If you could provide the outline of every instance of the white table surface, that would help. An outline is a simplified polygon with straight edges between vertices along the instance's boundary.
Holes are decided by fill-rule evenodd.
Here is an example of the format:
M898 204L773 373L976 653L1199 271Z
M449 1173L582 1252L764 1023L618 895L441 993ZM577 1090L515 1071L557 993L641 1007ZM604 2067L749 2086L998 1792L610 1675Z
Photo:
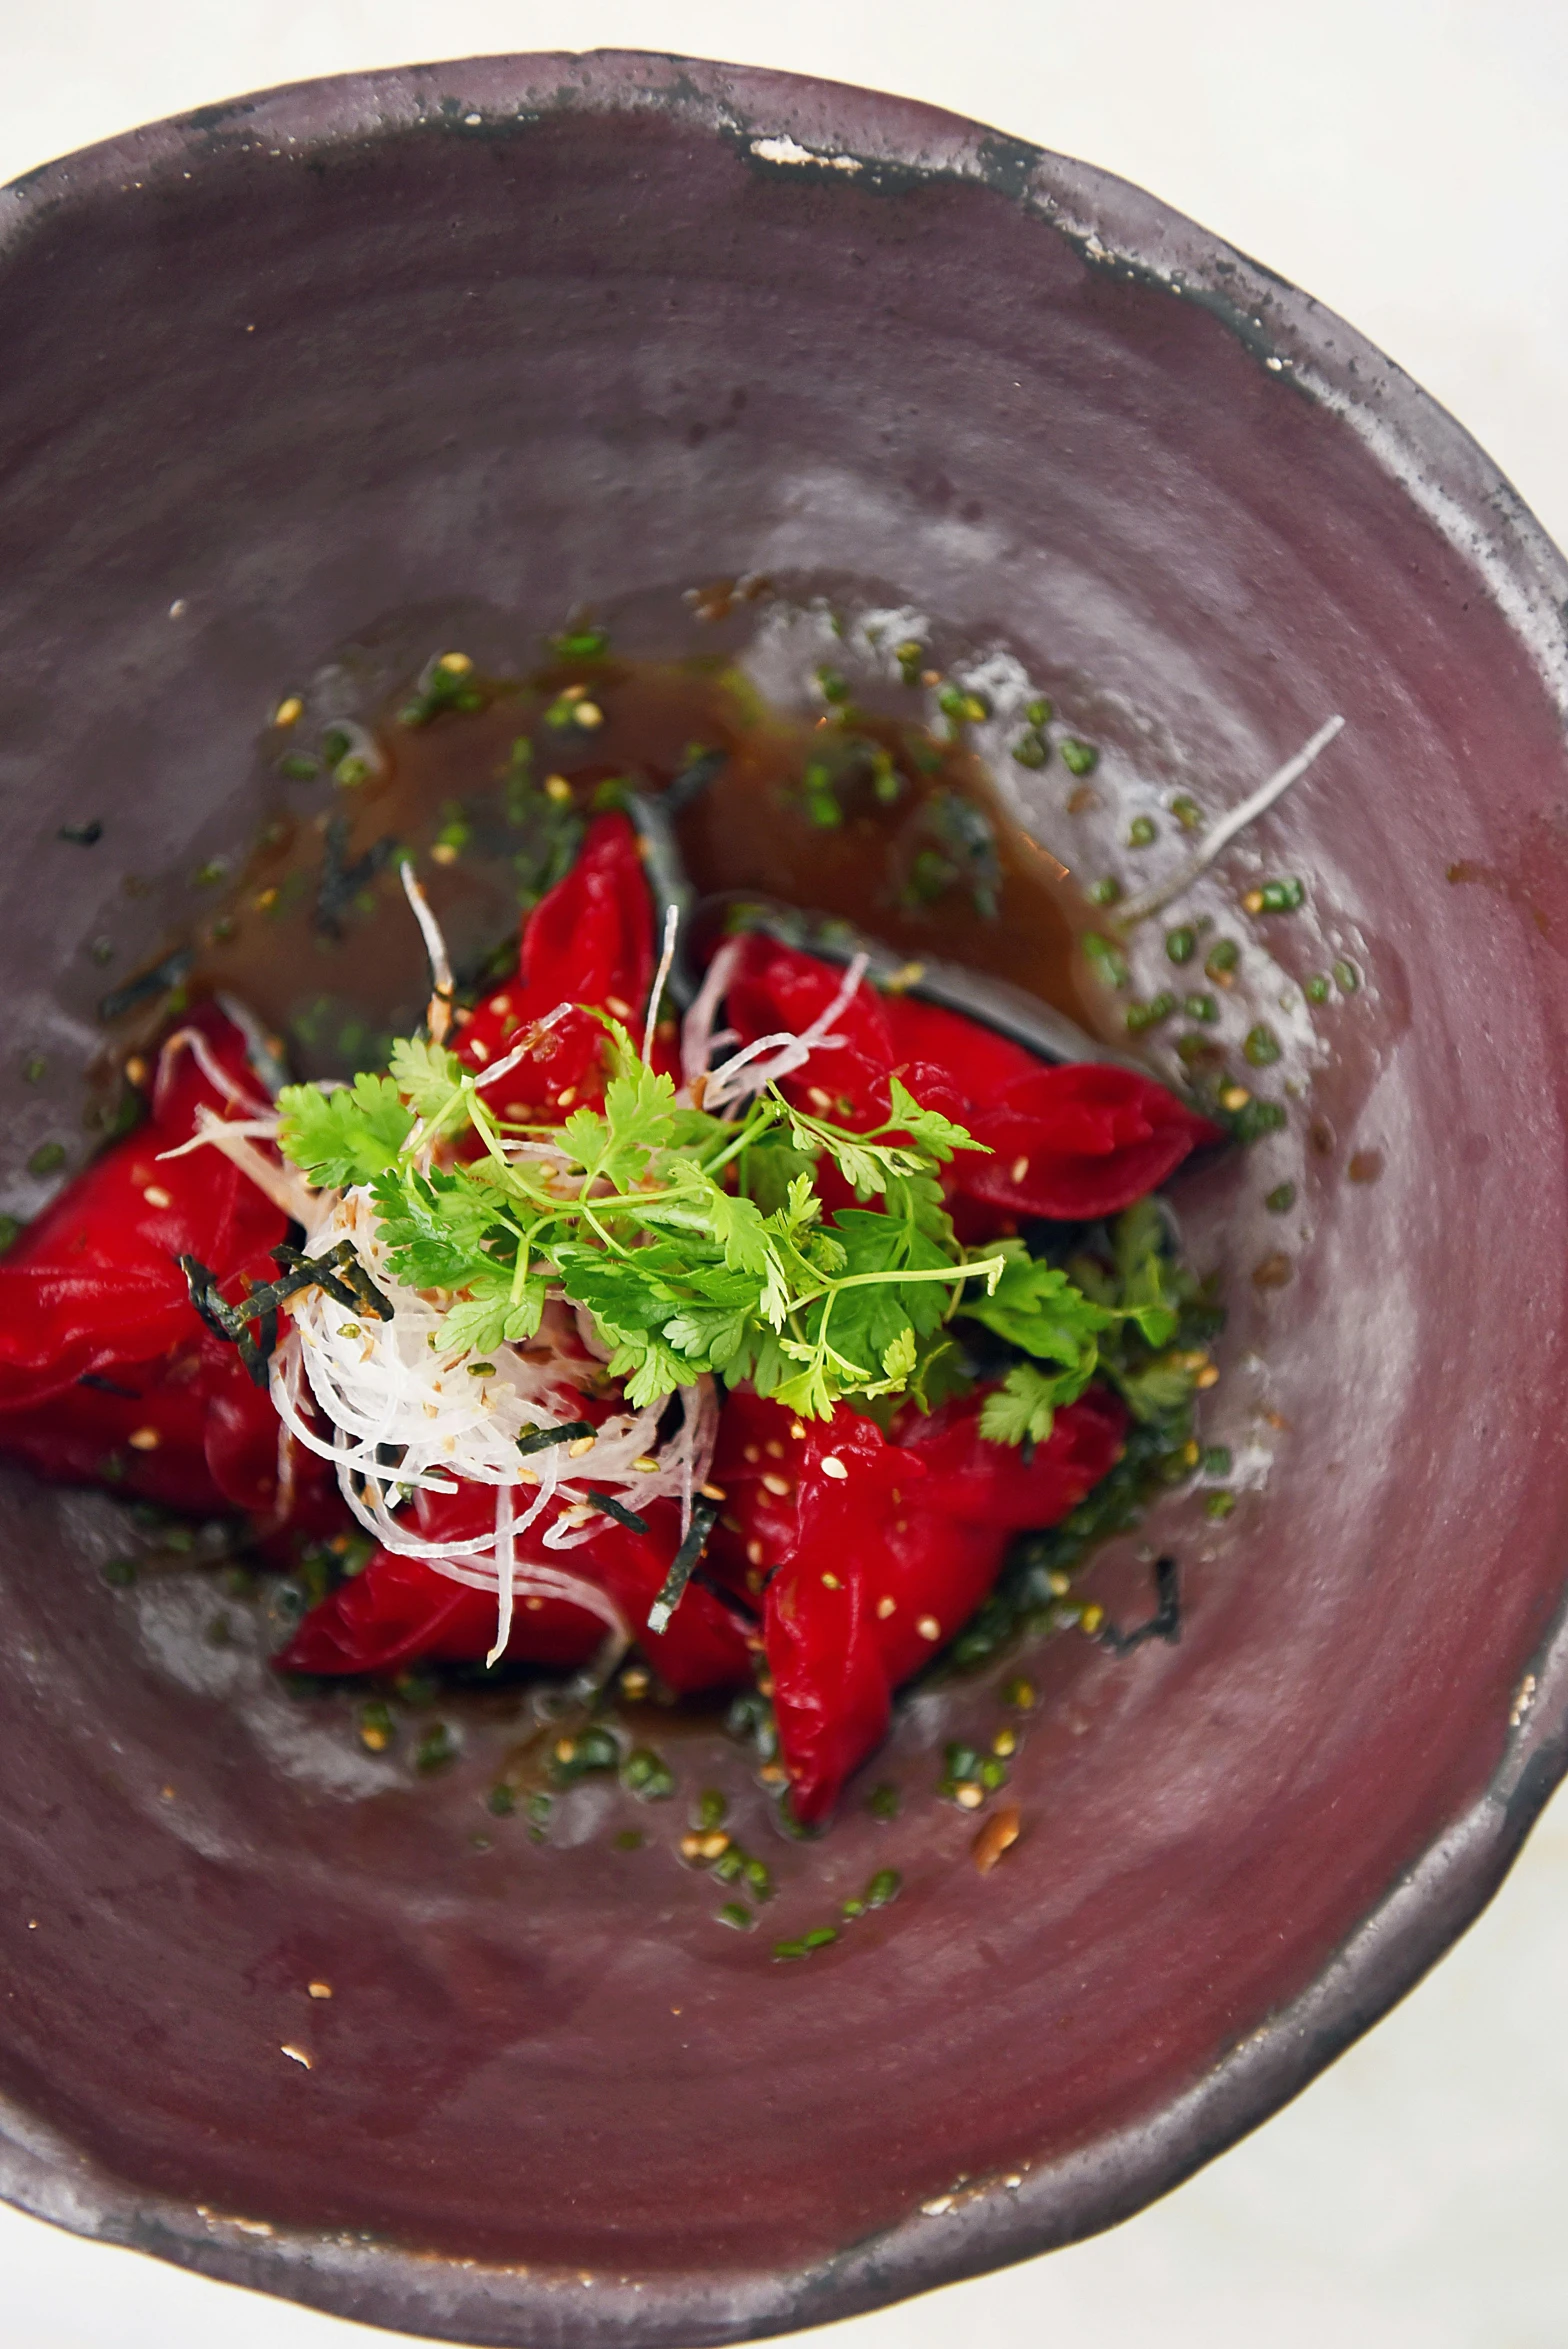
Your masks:
M133 124L273 82L370 66L511 49L623 46L718 56L874 84L949 106L1125 174L1194 215L1344 313L1411 371L1476 434L1560 541L1568 545L1568 5L1554 0L1147 0L969 0L961 7L916 0L505 0L56 0L44 7L0 0L0 179ZM1067 2339L1105 2349L1563 2349L1568 2342L1568 2027L1568 1798L1559 1797L1491 1912L1403 2007L1284 2114L1153 2210L1096 2242L800 2340L837 2349L934 2349ZM20 2349L353 2349L387 2337L86 2243L0 2209L0 2344Z

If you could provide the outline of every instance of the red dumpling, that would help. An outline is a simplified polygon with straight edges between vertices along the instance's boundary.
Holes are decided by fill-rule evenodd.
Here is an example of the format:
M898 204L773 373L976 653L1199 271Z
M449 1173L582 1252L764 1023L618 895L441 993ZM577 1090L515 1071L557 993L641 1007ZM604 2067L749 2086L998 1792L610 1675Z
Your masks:
M713 1472L726 1491L726 1523L715 1538L714 1559L763 1609L765 1643L780 1741L795 1811L808 1824L827 1815L847 1777L887 1733L893 1690L959 1630L990 1591L1013 1533L1060 1522L1111 1469L1122 1449L1127 1415L1118 1400L1093 1388L1058 1415L1051 1435L1030 1457L979 1437L980 1393L925 1417L910 1408L885 1438L876 1424L841 1405L830 1422L802 1422L775 1403L738 1392L726 1405Z

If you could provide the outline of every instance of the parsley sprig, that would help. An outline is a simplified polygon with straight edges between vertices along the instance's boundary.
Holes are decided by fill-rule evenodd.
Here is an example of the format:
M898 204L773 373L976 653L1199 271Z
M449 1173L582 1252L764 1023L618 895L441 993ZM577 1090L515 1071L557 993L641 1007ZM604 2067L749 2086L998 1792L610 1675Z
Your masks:
M350 1089L288 1088L280 1098L280 1145L318 1187L369 1185L391 1272L409 1287L448 1292L442 1348L481 1352L533 1336L553 1287L587 1310L612 1351L607 1369L640 1408L711 1372L732 1383L743 1377L802 1417L827 1417L840 1400L865 1405L910 1391L925 1401L955 1313L995 1288L1012 1260L1003 1248L972 1255L958 1243L944 1204L938 1170L956 1151L982 1149L964 1129L916 1103L895 1078L886 1124L857 1134L795 1109L771 1087L733 1122L677 1103L672 1080L642 1063L624 1026L604 1016L609 1077L602 1111L579 1107L559 1126L511 1123L497 1114L479 1077L441 1047L419 1039L397 1043L386 1076L361 1075ZM824 1221L817 1169L832 1162L861 1203ZM550 1155L514 1155L507 1143L544 1143ZM451 1155L470 1134L481 1144L480 1156Z

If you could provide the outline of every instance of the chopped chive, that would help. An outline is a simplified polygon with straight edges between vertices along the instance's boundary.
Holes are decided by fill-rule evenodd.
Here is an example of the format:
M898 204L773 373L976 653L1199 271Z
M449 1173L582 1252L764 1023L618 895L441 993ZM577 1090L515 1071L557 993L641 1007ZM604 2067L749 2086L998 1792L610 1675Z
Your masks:
M1233 1465L1232 1454L1229 1448L1224 1446L1210 1446L1203 1451L1200 1464L1203 1473L1210 1476L1223 1477L1230 1475Z
M514 1815L516 1808L516 1797L513 1789L504 1782L498 1782L489 1789L485 1799L488 1811L495 1817L508 1817Z
M1129 980L1129 969L1125 958L1112 941L1098 934L1090 933L1083 940L1084 953L1101 982L1115 991L1125 987Z
M1260 1067L1271 1065L1279 1060L1282 1048L1274 1031L1265 1024L1259 1023L1248 1032L1243 1045L1244 1055L1250 1064Z
M724 1903L716 1913L716 1920L735 1930L752 1930L757 1921L752 1913L739 1900Z
M1027 724L1032 728L1038 729L1049 723L1054 714L1052 702L1048 698L1038 697L1033 699L1025 706L1024 715Z
M1129 1006L1126 1016L1126 1024L1129 1032L1137 1034L1159 1024L1172 1015L1177 1009L1177 997L1171 992L1162 992L1146 1002Z
M899 668L901 680L906 686L914 687L920 683L922 672L927 664L925 647L916 640L910 639L902 642L894 648L894 656Z
M651 1748L643 1747L632 1750L621 1767L621 1783L641 1801L667 1800L675 1791L675 1775L661 1756Z
M100 819L76 822L69 822L58 827L57 837L63 842L84 847L94 846L102 838L104 828Z
M1100 907L1108 907L1118 902L1122 895L1121 883L1114 876L1105 876L1093 883L1087 893L1091 902Z
M1242 902L1248 914L1269 913L1296 910L1305 902L1305 889L1302 881L1292 876L1268 882L1246 892Z
M897 1897L902 1888L902 1877L897 1870L889 1868L878 1871L867 1884L864 1897L868 1906L874 1908L889 1904Z
M1271 1213L1286 1213L1293 1205L1297 1195L1295 1183L1286 1182L1277 1186L1266 1196L1265 1206Z
M1099 753L1096 747L1085 742L1078 738L1069 736L1063 739L1059 746L1061 756L1064 763L1075 777L1084 777L1093 772L1098 763Z
M1234 1511L1236 1504L1236 1495L1227 1489L1207 1493L1204 1504L1205 1514L1212 1519L1220 1520L1226 1518Z
M1165 944L1167 957L1174 965L1184 965L1191 960L1196 950L1196 933L1190 925L1181 925L1167 933Z
M885 1822L890 1821L898 1816L901 1798L897 1787L889 1783L881 1783L872 1789L867 1799L867 1807L874 1817Z
M1240 957L1240 948L1232 939L1222 938L1216 942L1206 958L1204 968L1209 977L1223 984L1228 983L1229 975L1236 970Z
M836 1927L820 1926L810 1930L801 1937L801 1945L804 1951L810 1951L827 1946L837 1941L838 1933Z
M28 1171L35 1176L43 1176L56 1172L65 1164L66 1152L64 1145L58 1141L49 1141L39 1146L27 1160Z
M701 1831L710 1832L722 1826L728 1813L728 1802L721 1790L711 1788L700 1791L695 1808L694 1826Z
M1322 974L1315 974L1305 981L1303 990L1308 1000L1315 1004L1320 1004L1328 1000L1332 991L1330 978Z
M1016 763L1028 770L1039 770L1047 764L1050 756L1050 746L1044 735L1038 729L1030 728L1011 746L1011 756Z
M1209 1024L1217 1023L1220 1015L1218 1001L1211 993L1192 993L1184 998L1183 1009L1187 1017Z
M1170 801L1171 812L1185 831L1202 830L1204 823L1204 817L1196 801L1186 794L1179 794Z
M1349 994L1357 992L1360 985L1360 975L1355 965L1347 959L1341 959L1336 961L1333 967L1333 979L1342 992Z
M1131 821L1128 831L1128 845L1133 848L1141 848L1152 844L1156 837L1156 827L1152 819L1146 815L1139 815Z

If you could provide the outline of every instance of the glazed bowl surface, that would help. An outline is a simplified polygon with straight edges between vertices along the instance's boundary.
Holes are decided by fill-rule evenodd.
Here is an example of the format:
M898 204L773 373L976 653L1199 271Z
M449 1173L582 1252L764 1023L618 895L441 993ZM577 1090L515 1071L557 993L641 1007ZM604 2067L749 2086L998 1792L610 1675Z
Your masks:
M1486 1902L1565 1764L1567 819L1562 561L1466 435L1358 335L1299 293L1123 182L924 107L786 76L637 54L486 59L312 84L212 108L56 163L0 195L0 777L7 822L0 943L12 1013L0 1206L25 1216L46 1190L28 1162L56 1134L82 1159L82 1084L106 979L159 953L189 872L250 838L265 796L258 746L277 695L341 649L449 630L497 660L588 606L754 573L926 613L949 640L1026 666L1102 745L1097 856L1130 805L1230 804L1336 710L1346 733L1241 851L1214 905L1270 871L1302 876L1309 907L1269 932L1264 967L1293 1050L1286 1131L1178 1189L1189 1236L1232 1308L1209 1427L1239 1463L1230 1517L1178 1496L1158 1527L1185 1567L1183 1638L1121 1659L1067 1637L1029 1661L1041 1694L1013 1778L1025 1832L992 1874L971 1865L972 1819L925 1799L887 1825L853 1805L779 1908L780 1933L895 1863L904 1894L805 1966L718 1928L660 1832L623 1852L612 1797L588 1797L542 1844L486 1827L487 1729L440 1780L362 1750L348 1696L305 1709L271 1685L259 1643L205 1638L211 1595L188 1577L106 1586L124 1532L113 1502L8 1481L0 1501L0 2186L15 2203L82 2231L390 2327L496 2344L718 2343L822 2321L1066 2242L1128 2216L1282 2104L1421 1975ZM928 1776L958 1695L912 1706L889 1764ZM1119 1617L1144 1606L1147 1568L1124 1543L1087 1586ZM1072 833L1059 765L1018 802L1053 846ZM1300 982L1338 964L1348 976L1309 1011Z

